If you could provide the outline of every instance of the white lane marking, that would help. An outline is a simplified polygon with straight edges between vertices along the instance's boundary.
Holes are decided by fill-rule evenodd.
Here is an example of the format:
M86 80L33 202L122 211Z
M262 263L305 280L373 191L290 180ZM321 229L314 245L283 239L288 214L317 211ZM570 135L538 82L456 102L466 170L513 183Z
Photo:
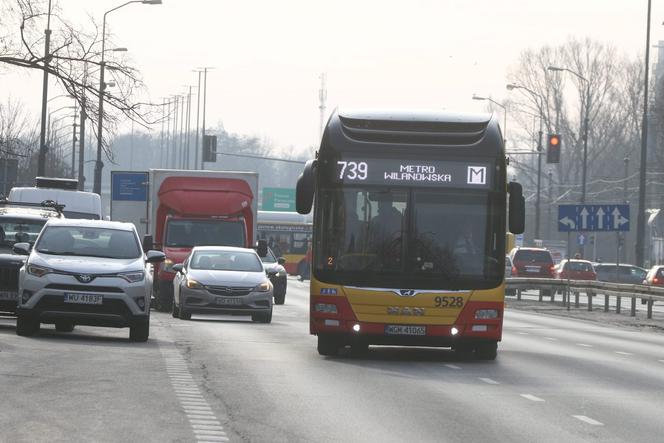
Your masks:
M573 417L579 420L592 425L597 426L603 426L604 424L600 422L586 416L580 415L573 415Z
M535 402L544 402L545 400L530 394L520 394L522 397Z
M543 337L547 340L552 341L556 341L559 340L553 337Z
M482 378L480 377L479 379L484 382L488 384L496 385L500 384L500 383L492 379L488 378Z
M462 369L461 367L451 364L446 364L445 366L451 369L458 370Z
M590 348L593 347L592 345L583 343L577 343L577 346L586 347Z
M615 351L616 354L624 355L626 356L630 356L634 354L632 353L622 351Z
M517 332L517 334L522 335L531 335L527 332Z
M160 350L166 363L166 369L173 389L179 402L185 413L195 436L198 442L225 442L229 440L219 421L200 391L189 371L188 366L173 344L165 345L160 345Z

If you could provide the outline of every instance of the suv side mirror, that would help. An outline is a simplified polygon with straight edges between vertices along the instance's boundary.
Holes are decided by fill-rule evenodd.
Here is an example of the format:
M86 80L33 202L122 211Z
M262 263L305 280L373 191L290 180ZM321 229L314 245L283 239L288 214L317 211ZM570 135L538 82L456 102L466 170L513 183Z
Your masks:
M148 252L148 251L153 249L154 242L153 240L153 236L149 234L145 234L143 238L143 242L142 246L143 248L143 252Z
M255 249L259 256L259 257L263 258L267 256L268 252L268 248L267 241L263 239L258 240L258 241Z
M286 262L286 259L283 257L279 257L277 260L277 262L278 264L283 266Z
M153 250L149 250L146 254L147 259L145 260L149 263L159 263L165 261L166 257L164 253L160 251Z
M314 188L315 180L314 178L315 160L308 160L305 165L304 168L297 181L296 188L296 209L299 214L308 214L311 210L313 204L314 194Z
M21 242L19 243L15 243L12 248L12 249L15 254L22 255L29 255L30 253L31 248L30 243L26 242Z
M511 182L508 184L509 200L509 214L508 219L510 232L516 234L522 234L525 229L525 200L523 196L522 186L516 182Z

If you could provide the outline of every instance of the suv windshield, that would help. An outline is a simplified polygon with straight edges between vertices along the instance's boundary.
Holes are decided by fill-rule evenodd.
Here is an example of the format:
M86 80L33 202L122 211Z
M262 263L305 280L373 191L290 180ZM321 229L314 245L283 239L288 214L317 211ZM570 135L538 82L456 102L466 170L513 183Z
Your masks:
M165 246L172 247L217 246L227 246L244 247L245 238L244 223L240 220L231 221L225 220L192 220L172 219L168 221L166 229L166 239Z
M264 272L262 265L256 253L251 252L233 251L198 251L194 253L190 261L190 269L213 270L252 272Z
M0 220L0 246L5 247L12 247L15 243L24 242L34 243L47 220L43 219L24 219L13 217L2 217Z
M321 192L319 216L322 230L326 235L316 237L319 244L314 262L315 270L325 282L343 281L355 285L368 285L382 287L393 285L422 288L431 287L451 289L493 287L503 278L503 254L499 252L497 231L490 228L500 226L499 214L495 213L493 196L488 192L458 193L453 191L419 188L384 188L358 189L347 187L343 189L332 189Z
M47 226L36 245L37 252L45 254L75 256L100 257L115 259L135 259L142 255L137 238L133 231L128 231L95 227L59 226Z

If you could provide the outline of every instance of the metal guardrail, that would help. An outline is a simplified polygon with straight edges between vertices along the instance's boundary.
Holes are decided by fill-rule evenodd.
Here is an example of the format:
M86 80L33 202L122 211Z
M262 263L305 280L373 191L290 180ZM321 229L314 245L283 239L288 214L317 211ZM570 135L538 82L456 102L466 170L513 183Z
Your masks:
M569 310L571 306L571 295L574 294L575 299L574 304L576 308L580 307L580 294L584 293L587 298L587 311L593 311L593 299L595 295L604 295L604 311L608 313L610 297L616 297L616 313L621 313L621 302L623 297L631 299L630 316L636 316L636 300L640 299L647 304L647 318L652 319L653 304L655 301L664 302L664 288L642 285L615 283L596 281L540 278L506 277L506 290L516 292L517 299L521 300L521 291L530 289L539 290L539 301L543 301L543 297L550 297L550 301L553 303L558 292L562 293L562 300Z

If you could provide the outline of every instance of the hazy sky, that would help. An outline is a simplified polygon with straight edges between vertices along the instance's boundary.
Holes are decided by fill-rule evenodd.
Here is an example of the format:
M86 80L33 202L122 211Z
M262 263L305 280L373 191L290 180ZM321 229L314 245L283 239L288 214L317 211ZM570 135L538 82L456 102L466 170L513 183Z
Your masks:
M221 120L228 131L257 135L283 147L294 145L298 150L317 143L319 114L318 107L319 73L328 73L328 113L335 107L419 107L466 111L483 111L486 103L470 100L473 93L492 96L496 101L505 98L509 70L523 49L558 44L572 36L592 38L608 42L629 56L644 52L647 0L440 0L436 1L346 0L327 1L301 0L164 0L160 6L133 4L108 15L108 25L116 45L128 47L132 62L140 69L152 99L161 102L161 97L184 91L184 84L196 84L197 74L190 71L197 66L215 66L208 76L208 126ZM37 116L41 97L41 74L13 71L0 73L0 96L21 99ZM117 0L59 0L65 15L83 21L86 13L101 19L103 12L124 2ZM664 39L664 6L653 2L652 41Z

